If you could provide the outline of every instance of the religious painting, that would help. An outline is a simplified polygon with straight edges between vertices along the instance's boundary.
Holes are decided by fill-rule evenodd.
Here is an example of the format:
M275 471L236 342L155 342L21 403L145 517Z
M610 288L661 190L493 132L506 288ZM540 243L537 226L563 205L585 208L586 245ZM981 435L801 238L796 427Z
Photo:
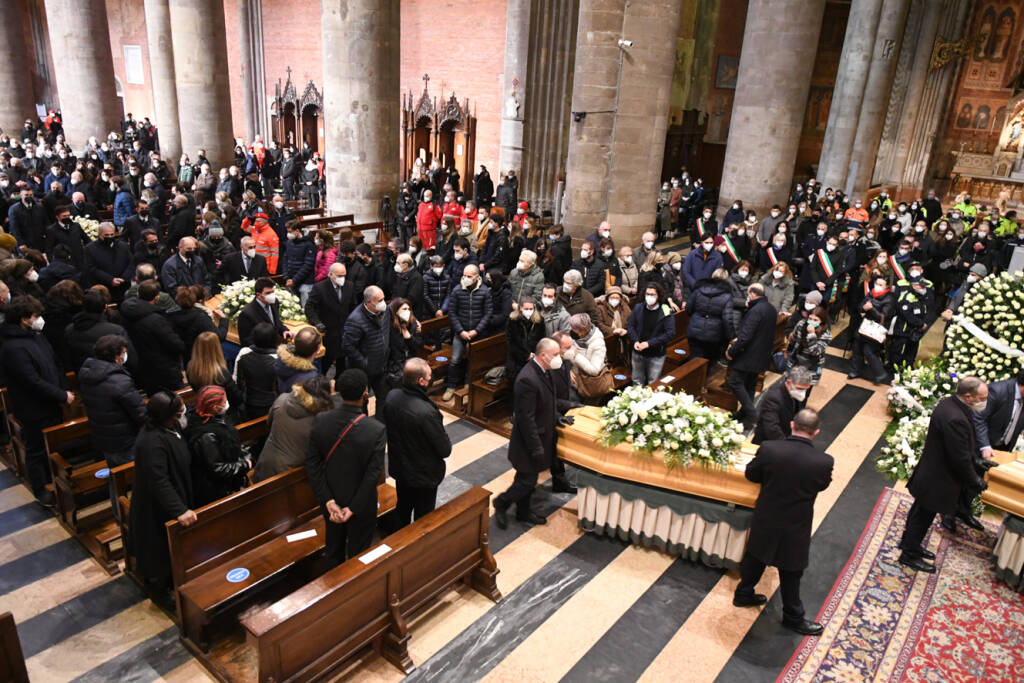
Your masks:
M974 57L979 60L985 60L990 54L991 43L994 37L996 18L996 14L994 6L989 5L983 12L977 33L977 47L975 48Z
M991 49L988 54L989 58L994 61L1004 61L1007 59L1014 32L1015 24L1015 14L1012 8L1006 8L1000 15L995 31L991 39Z
M973 108L970 103L963 103L956 121L956 128L970 128L972 120Z
M719 55L717 65L715 87L725 89L735 89L737 84L739 61L739 57L730 55Z
M990 107L987 105L982 105L978 107L977 112L974 118L973 128L977 130L988 130L990 119Z

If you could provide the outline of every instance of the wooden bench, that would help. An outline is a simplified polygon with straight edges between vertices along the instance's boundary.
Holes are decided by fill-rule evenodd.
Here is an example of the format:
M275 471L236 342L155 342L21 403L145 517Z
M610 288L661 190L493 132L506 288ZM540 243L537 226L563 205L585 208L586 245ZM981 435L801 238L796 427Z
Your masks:
M174 520L167 523L173 581L176 592L182 639L189 649L200 656L208 649L206 628L215 617L232 609L294 571L307 570L324 546L324 521L304 467L298 467L270 478L225 498L196 510L197 521L187 527ZM378 516L388 513L397 506L394 487L381 483L378 487ZM288 543L287 535L311 530L316 532L313 537ZM245 569L244 578L228 577L237 568Z
M29 681L24 657L14 618L10 611L0 615L0 680L4 683L28 683Z
M117 523L122 543L125 574L134 580L141 588L146 589L145 581L137 572L134 554L128 544L130 520L130 494L133 482L134 470L134 461L110 469L110 477L114 488L115 502L118 512Z
M468 391L468 417L481 422L485 419L485 409L508 393L515 378L507 377L498 384L494 385L488 384L483 378L491 368L505 365L507 361L507 335L504 333L470 342L467 349L468 359L467 379Z
M441 343L436 348L424 346L417 355L427 361L431 368L433 380L439 380L444 379L449 365L452 349L449 343ZM440 333L450 328L450 318L446 315L421 321L421 336L425 337L429 334Z
M347 223L351 226L355 225L354 214L323 215L322 211L317 214L307 214L300 217L299 220L301 227L307 228L324 230L333 232L341 229L342 226L334 224Z
M415 668L408 652L410 616L461 581L494 601L502 599L495 580L498 570L489 546L489 491L477 486L386 538L362 558L351 559L274 604L240 619L258 656L258 681L265 682L324 680L344 662L369 645L407 675Z
M0 390L0 408L4 412L5 427L10 439L8 447L0 449L0 455L6 467L22 480L27 479L27 472L25 464L25 458L24 447L20 431L20 425L9 410L7 388L3 386Z
M708 370L708 361L704 358L693 358L675 369L668 375L664 376L652 385L655 390L666 388L676 392L685 392L699 399L702 398Z

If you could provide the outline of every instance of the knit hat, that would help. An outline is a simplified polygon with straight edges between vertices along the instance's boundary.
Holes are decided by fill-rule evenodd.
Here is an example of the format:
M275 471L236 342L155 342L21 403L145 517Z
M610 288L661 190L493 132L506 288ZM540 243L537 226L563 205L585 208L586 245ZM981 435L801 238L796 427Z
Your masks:
M987 268L981 263L977 263L972 265L970 269L971 273L978 275L981 277L986 277L988 274Z
M218 223L212 223L209 228L208 233L209 237L224 237L224 232L223 227Z
M724 236L720 235L714 235L714 247L718 247L725 244L725 240Z
M806 295L805 300L808 303L812 303L816 305L820 305L822 303L823 297L820 291L811 291Z
M16 248L17 242L13 235L5 233L0 235L0 248L1 248L13 253L14 249Z
M605 299L607 299L609 295L615 294L621 296L621 287L612 285L605 288Z
M200 390L195 400L196 412L202 419L202 423L206 423L209 419L217 414L215 410L222 404L226 397L226 393L223 387L216 385L207 385Z

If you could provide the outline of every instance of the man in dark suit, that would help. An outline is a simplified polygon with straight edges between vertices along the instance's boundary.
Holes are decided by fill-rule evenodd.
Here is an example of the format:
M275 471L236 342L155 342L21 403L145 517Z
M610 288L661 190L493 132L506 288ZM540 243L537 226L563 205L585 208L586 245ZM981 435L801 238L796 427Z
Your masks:
M177 253L169 257L161 267L160 278L166 291L173 296L180 286L200 285L210 290L212 283L204 261L198 254L198 241L193 237L185 237L180 240L177 247Z
M233 253L223 260L219 273L219 280L221 284L228 285L243 279L256 279L270 277L265 257L255 252L255 242L251 236L245 236L240 241L240 250Z
M280 317L280 305L277 301L274 282L269 277L263 277L256 280L254 287L255 293L254 299L241 310L237 322L237 328L241 347L248 347L252 342L252 333L256 325L260 323L269 323L273 325L278 335L286 339L290 338L291 334L284 325Z
M100 284L107 287L114 301L120 303L123 299L133 273L134 265L129 246L126 242L116 240L114 224L105 221L98 226L98 239L88 244L84 251L84 273L88 284Z
M790 424L797 412L804 407L809 389L812 383L812 378L809 370L802 366L793 366L787 371L785 379L774 384L762 394L758 407L758 417L752 442L757 445L767 441L784 439L791 435Z
M341 358L341 347L345 323L352 310L357 304L357 298L353 285L346 277L346 266L342 263L333 263L329 270L329 277L315 284L311 291L305 307L305 311L308 322L316 327L324 336L323 344L325 348L323 374L336 362ZM344 367L343 361L338 367Z
M369 548L377 522L377 483L383 467L387 440L384 424L362 412L368 396L366 373L356 368L344 371L337 380L335 389L341 394L343 405L315 417L310 434L305 463L308 478L322 508L325 519L325 554L326 568L330 569Z
M734 595L733 604L740 607L764 605L768 597L753 591L767 564L774 566L779 570L784 627L804 635L819 635L823 629L821 625L806 618L799 591L801 577L808 564L815 500L818 493L826 489L832 481L833 458L813 445L812 440L818 433L818 415L813 409L803 409L796 414L790 426L792 436L762 444L744 472L747 479L762 485L754 510L746 550L740 565L740 580Z
M161 225L159 219L153 215L146 200L140 199L137 205L136 214L131 216L125 221L121 236L127 240L132 250L136 249L139 243L143 241L143 232L150 229L158 236L161 232Z
M530 502L540 472L549 469L557 456L555 450L557 436L556 427L561 419L557 406L556 387L551 373L563 367L558 341L545 337L538 343L534 357L523 368L515 379L514 394L514 422L508 448L508 457L516 472L511 487L494 500L495 518L499 527L503 529L508 525L507 510L513 504L517 506L516 519L530 524L545 524L547 519L530 509Z
M774 332L778 312L765 297L764 288L760 283L753 283L747 290L747 309L742 318L737 336L728 346L725 355L730 362L727 383L739 403L736 418L743 421L745 427L749 429L753 425L757 412L754 396L758 375L768 369L774 340Z
M900 563L917 571L935 573L935 567L926 560L934 560L935 554L923 548L922 543L936 514L955 514L960 494L967 488L980 492L987 488L987 483L976 471L973 460L977 449L973 413L984 411L988 397L988 388L984 382L976 377L965 377L959 381L955 396L946 398L938 403L932 414L921 458L908 483L908 489L915 500L908 514L903 535L899 545L902 552L899 558Z

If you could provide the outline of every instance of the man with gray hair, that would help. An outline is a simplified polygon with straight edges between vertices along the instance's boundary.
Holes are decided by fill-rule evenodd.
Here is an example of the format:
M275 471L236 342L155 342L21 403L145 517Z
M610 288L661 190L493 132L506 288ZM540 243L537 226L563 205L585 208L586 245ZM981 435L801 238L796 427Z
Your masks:
M954 514L962 491L969 488L980 493L987 488L987 483L975 468L973 458L978 449L973 416L986 410L989 387L978 377L964 377L959 381L955 396L945 398L937 404L930 419L925 443L920 460L908 483L908 489L915 499L908 513L904 531L899 546L901 552L899 563L916 571L935 573L935 566L928 561L935 559L935 553L924 548L923 542L936 514Z
M528 297L536 301L540 300L545 282L544 275L540 267L536 265L537 253L524 248L520 253L516 268L511 272L508 279L513 301L517 302Z
M812 384L811 372L805 367L797 365L789 368L784 379L775 382L761 397L758 407L757 421L752 442L756 444L771 440L784 439L790 435L790 423L798 411L805 407L807 394Z
M562 290L559 294L559 299L565 309L570 316L579 313L586 313L595 324L597 320L596 302L593 294L583 286L583 275L578 269L569 269L563 276L563 283Z
M70 209L72 218L81 217L91 220L100 220L97 208L95 205L87 201L86 195L82 191L77 191L72 194L72 202Z

